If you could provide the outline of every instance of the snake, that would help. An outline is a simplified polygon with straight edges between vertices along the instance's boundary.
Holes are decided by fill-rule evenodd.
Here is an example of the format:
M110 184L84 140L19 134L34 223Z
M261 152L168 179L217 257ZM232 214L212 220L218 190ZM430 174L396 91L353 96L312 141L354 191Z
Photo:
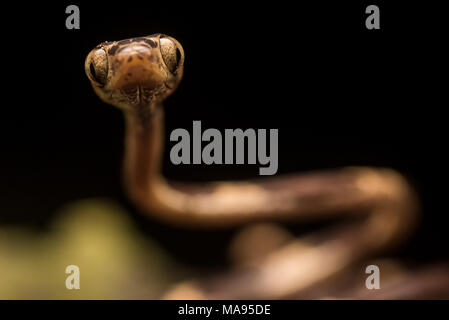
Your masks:
M235 181L179 182L169 180L163 176L161 167L164 147L164 100L176 90L183 76L185 59L184 49L176 39L164 34L154 34L149 36L103 42L90 51L85 61L85 72L95 92L101 100L122 110L125 121L125 146L123 166L124 184L127 194L138 210L156 219L187 228L223 228L267 221L285 222L292 221L309 221L341 218L344 224L316 237L310 237L300 242L293 240L264 257L244 284L238 285L238 277L231 275L224 276L225 281L210 283L195 281L181 284L171 291L169 297L184 297L187 291L196 297L217 298L225 297L276 298L287 297L331 277L364 258L401 242L414 226L417 209L416 195L405 177L393 169L368 167L348 167Z

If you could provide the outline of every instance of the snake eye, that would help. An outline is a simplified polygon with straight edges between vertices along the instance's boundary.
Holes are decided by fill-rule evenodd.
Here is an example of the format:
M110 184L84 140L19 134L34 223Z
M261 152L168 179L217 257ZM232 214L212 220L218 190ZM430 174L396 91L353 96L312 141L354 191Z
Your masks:
M98 49L90 53L86 61L86 71L90 76L92 80L102 85L106 83L108 72L108 66L106 53L104 49Z
M168 38L162 37L164 38L160 38L161 52L162 57L168 69L171 73L175 73L175 72L178 68L182 58L182 52L179 47L175 42Z

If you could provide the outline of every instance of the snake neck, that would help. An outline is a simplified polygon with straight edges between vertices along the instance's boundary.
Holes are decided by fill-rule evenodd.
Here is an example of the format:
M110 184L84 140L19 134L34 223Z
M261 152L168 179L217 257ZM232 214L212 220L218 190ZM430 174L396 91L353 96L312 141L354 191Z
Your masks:
M158 182L162 180L161 167L164 143L164 115L162 103L155 103L144 109L148 111L139 110L132 112L125 112L126 128L125 154L124 165L125 182L128 188L132 192L143 192L150 189L152 183Z
M176 185L165 180L161 171L164 142L164 116L162 104L154 104L145 108L125 112L126 124L126 146L124 166L126 188L132 200L142 211L149 212L166 220L184 225L224 226L241 224L256 219L285 219L297 216L305 219L320 216L330 217L343 214L351 215L357 212L366 217L376 216L376 219L368 218L366 228L375 233L378 245L382 236L389 242L397 234L402 235L413 222L411 209L401 207L412 202L413 197L405 180L394 171L369 168L349 168L318 173L312 173L294 176L273 178L269 180L229 182L217 181L206 184L190 184ZM370 233L365 241L370 242L372 238ZM383 208L387 208L388 214L383 213Z

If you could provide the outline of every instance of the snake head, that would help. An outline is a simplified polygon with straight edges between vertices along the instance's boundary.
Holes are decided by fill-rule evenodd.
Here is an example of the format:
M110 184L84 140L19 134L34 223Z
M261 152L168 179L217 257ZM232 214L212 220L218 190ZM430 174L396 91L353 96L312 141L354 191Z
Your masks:
M104 101L125 110L137 110L148 109L158 104L174 91L182 78L184 59L184 52L182 47L176 39L162 34L158 34L149 36L134 38L118 41L101 43L89 53L85 61L85 71L97 95Z

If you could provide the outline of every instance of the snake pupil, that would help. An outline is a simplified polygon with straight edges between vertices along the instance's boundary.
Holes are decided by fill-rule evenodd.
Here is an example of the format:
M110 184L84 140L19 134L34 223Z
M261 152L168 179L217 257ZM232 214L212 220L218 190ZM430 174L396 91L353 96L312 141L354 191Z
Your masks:
M95 81L102 85L106 84L105 83L105 79L102 76L101 70L99 75L97 72L93 62L91 62L89 67L90 71L91 74Z
M180 48L176 48L176 66L178 66L181 58L181 53L179 49Z
M98 82L99 82L97 77L96 74L95 68L93 64L94 63L90 63L90 71L93 78Z
M162 57L169 71L173 74L174 74L179 66L179 63L181 59L181 52L180 50L175 43L175 42L168 38L160 38L161 52Z

